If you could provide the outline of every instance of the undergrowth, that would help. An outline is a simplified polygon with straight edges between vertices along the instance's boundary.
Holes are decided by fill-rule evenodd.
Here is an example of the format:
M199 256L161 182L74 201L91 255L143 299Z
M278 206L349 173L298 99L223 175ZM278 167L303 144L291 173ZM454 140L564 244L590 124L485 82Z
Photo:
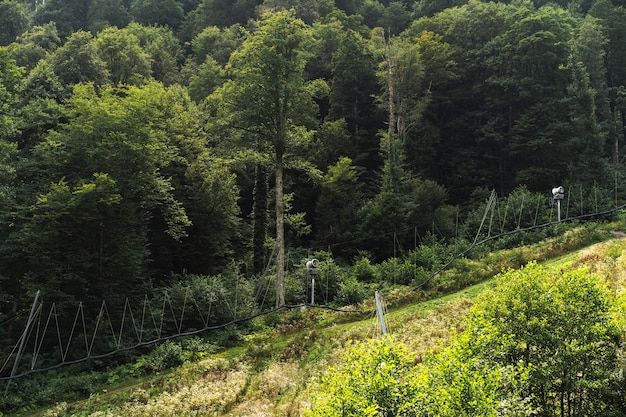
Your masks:
M36 405L26 407L14 415L111 417L116 416L214 415L245 416L297 415L308 406L312 388L328 366L333 364L350 342L375 337L379 331L374 314L375 309L373 297L365 297L347 309L362 311L358 313L344 313L310 308L294 309L259 317L243 332L233 329L224 337L231 340L232 347L226 348L202 338L189 338L166 342L130 363L110 368L105 372L72 374L70 370L59 373L53 378L76 392L76 396L57 399L57 405L44 411L35 412ZM384 294L389 327L398 340L415 352L415 361L420 362L427 352L437 350L464 328L465 318L472 305L472 298L495 274L522 266L531 261L544 261L557 258L611 237L607 231L622 224L605 225L588 224L573 229L559 236L526 246L492 252L482 249L456 260L449 269L433 277L428 285L414 289L424 275L415 274L416 267L412 265L413 279L407 279L409 264L397 261L377 265L361 260L358 269L342 271L346 276L355 278L360 290L369 295L378 289ZM608 284L617 289L626 287L626 262L624 242L613 240L583 251L569 264L574 267L584 264L606 277ZM390 275L405 267L402 286L389 281ZM475 291L468 288L479 283L483 283ZM435 262L433 268L443 263Z

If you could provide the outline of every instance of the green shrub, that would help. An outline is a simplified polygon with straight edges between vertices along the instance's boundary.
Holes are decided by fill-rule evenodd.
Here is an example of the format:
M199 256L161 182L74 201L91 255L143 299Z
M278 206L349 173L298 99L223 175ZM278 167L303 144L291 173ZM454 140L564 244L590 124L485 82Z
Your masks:
M183 351L183 356L185 360L197 360L202 358L209 354L215 353L217 351L217 347L212 343L205 340L199 337L193 337L189 338L185 338L181 340L181 344Z
M184 305L186 310L184 328L203 328L206 321L209 326L227 323L236 318L245 317L255 310L254 297L254 287L252 282L241 275L236 264L233 263L220 274L208 276L209 275L182 274L173 276L174 281L165 292L166 302L171 302L172 310L176 312L182 312ZM170 316L166 315L165 325L170 332L175 333L177 323ZM157 305L164 302L156 300Z
M305 287L305 282L309 280L304 276L305 272L302 270L295 271L288 271L285 275L284 285L285 291L285 300L286 304L299 304L305 301L306 294Z
M325 303L332 302L337 296L341 285L340 283L344 281L347 274L345 270L335 263L334 259L330 258L325 260L321 260L318 268L319 272L318 277L316 280L316 291L320 289L320 297L316 297L325 301Z
M366 295L366 291L365 287L363 283L359 282L355 276L350 276L343 281L340 285L336 300L340 305L350 305L357 304L363 300Z
M453 245L448 245L439 242L435 242L429 245L425 244L420 244L417 248L412 251L410 251L407 257L410 261L418 266L420 266L429 271L434 272L449 261L455 255L460 251Z
M280 313L278 312L273 312L263 315L262 320L264 325L270 327L274 327L282 323L282 318Z
M391 258L384 261L377 268L377 274L380 278L382 280L389 283L403 285L409 285L416 277L418 267L407 259L395 258Z
M160 371L182 365L184 362L183 347L179 344L168 340L161 344L159 344L149 356L144 366L151 371Z
M375 282L378 278L376 269L371 263L370 259L366 257L360 257L355 263L353 267L352 276L356 278L358 281L365 282Z
M380 340L371 340L365 343L350 345L344 356L342 363L336 368L331 368L327 374L323 377L322 386L313 400L313 407L310 413L304 415L312 417L351 416L392 416L401 415L402 406L409 396L410 385L408 377L413 361L410 355L402 345L397 345L391 338Z
M615 398L623 397L623 375L623 365L618 359L623 350L620 341L623 330L617 321L615 299L600 278L583 269L568 271L553 271L531 262L522 269L509 271L497 277L497 289L479 298L472 313L469 340L483 343L472 348L481 359L505 366L517 366L521 363L528 368L529 393L533 403L547 415L559 415L559 405L567 398L565 405L573 410L571 415L592 416L624 415L624 404L615 402Z
M245 355L253 362L255 362L257 367L260 368L264 366L269 358L273 356L272 333L267 331L266 333L251 335L247 337Z

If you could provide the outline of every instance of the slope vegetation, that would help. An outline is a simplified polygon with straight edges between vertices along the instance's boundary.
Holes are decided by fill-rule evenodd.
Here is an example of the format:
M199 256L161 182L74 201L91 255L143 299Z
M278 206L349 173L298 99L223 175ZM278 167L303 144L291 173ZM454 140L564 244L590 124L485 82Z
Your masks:
M97 417L112 416L152 416L193 415L230 416L294 416L302 414L319 388L320 378L328 368L339 363L345 350L351 343L379 337L380 330L373 298L354 309L346 309L346 313L321 308L291 309L255 319L256 332L243 337L243 342L217 353L198 352L196 357L180 366L163 370L155 374L115 381L113 374L110 386L98 388L86 401L62 402L50 409L35 415L56 416L80 415ZM421 362L427 353L439 350L464 329L466 318L477 297L496 282L489 278L461 290L431 298L432 294L401 286L384 293L387 310L385 320L396 341L407 346L414 356L415 362ZM466 274L479 276L518 266L535 259L541 259L547 267L565 270L584 266L605 278L609 286L620 293L626 286L626 243L621 232L608 228L599 232L603 241L574 251L568 250L586 239L577 239L575 230L564 238L545 241L535 245L489 254L469 268L465 262L445 272L438 285L440 295L453 279L471 282L473 278L457 276Z

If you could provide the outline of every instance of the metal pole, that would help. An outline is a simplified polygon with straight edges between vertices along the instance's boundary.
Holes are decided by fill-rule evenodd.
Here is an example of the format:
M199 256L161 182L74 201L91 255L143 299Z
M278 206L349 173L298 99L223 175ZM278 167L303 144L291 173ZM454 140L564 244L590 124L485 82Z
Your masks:
M9 387L15 374L16 374L20 359L24 349L30 326L31 326L37 303L40 293L39 289L36 293L26 325L20 341L20 345L18 349L15 362L9 379L6 386L4 396L7 397L8 395Z
M314 276L312 276L312 280L311 295L311 305L314 305L315 303L315 280Z
M561 220L561 201L559 198L557 201L557 210L558 222L562 221Z
M387 331L385 323L384 316L381 299L378 291L376 291L375 294L375 298L376 302L377 312L381 326L381 331L383 335L387 334Z

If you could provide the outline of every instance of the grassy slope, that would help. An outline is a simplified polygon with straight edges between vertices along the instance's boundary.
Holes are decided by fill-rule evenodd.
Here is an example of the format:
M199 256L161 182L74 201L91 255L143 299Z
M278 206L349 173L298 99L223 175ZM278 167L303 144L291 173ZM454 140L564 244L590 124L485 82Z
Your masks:
M305 409L315 391L316 381L326 369L340 359L342 351L348 343L378 336L380 329L373 313L373 299L361 307L365 314L343 313L314 309L286 312L281 318L283 324L273 327L265 327L246 340L245 346L230 349L210 357L155 376L121 383L116 387L96 393L88 400L72 404L61 404L42 415L142 416L181 415L250 416L297 416ZM462 331L465 317L473 304L472 300L495 283L491 278L478 284L439 298L423 301L415 301L417 295L407 289L398 289L385 295L389 309L386 319L390 331L396 340L405 344L415 355L416 361L420 361L426 352L436 349L447 341L455 332ZM546 264L562 269L587 265L590 269L603 275L617 288L624 288L626 272L626 240L611 239L600 243L547 260ZM497 261L514 257L523 262L533 259L542 259L556 245L553 241L513 251L504 252L498 257L488 256L485 268L491 270ZM465 273L461 271L450 271L450 274Z

